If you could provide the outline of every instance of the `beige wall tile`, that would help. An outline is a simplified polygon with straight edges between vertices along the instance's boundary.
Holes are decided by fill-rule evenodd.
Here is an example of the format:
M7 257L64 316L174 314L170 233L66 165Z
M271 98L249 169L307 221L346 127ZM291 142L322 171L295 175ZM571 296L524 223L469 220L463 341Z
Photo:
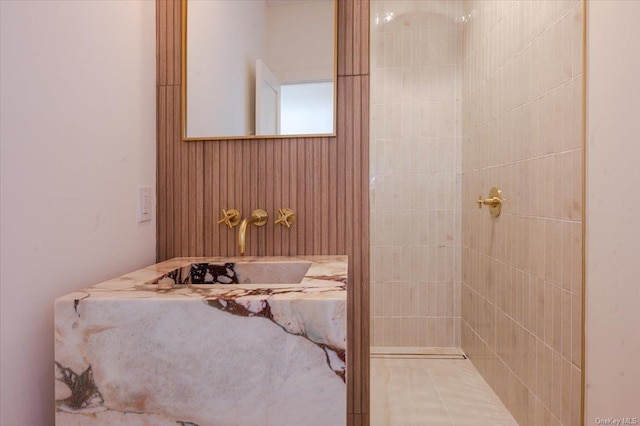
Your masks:
M582 1L525 1L515 0L507 2L462 2L466 13L474 11L475 22L463 28L463 88L462 165L463 169L462 256L462 321L469 326L463 337L463 348L473 345L479 336L493 335L485 351L496 359L498 367L491 373L481 370L487 379L522 424L567 424L576 407L568 408L567 368L580 351L581 309L582 209L582 84ZM499 184L508 198L500 218L492 222L475 210L471 200L495 183ZM495 313L495 327L489 327L487 321ZM517 391L523 388L529 392L525 397ZM479 366L482 362L478 357L470 356ZM494 263L498 263L500 272L494 273ZM505 389L514 391L510 400ZM510 370L515 376L507 379Z
M581 414L582 416L581 402L582 374L579 368L572 364L571 369L571 426L579 426L581 423Z
M573 75L575 76L582 73L583 61L583 19L584 21L582 3L578 2L572 10L573 32L573 62L572 60Z
M458 341L522 424L567 424L575 418L576 406L571 392L581 359L582 241L582 1L501 1L450 2L447 7L475 18L461 26L435 17L436 2L410 1L372 1L372 11L393 7L406 12L400 25L372 29L372 178L372 261L372 277L376 278L371 298L384 297L390 301L372 301L375 326L383 329L373 337L386 344L457 345ZM497 221L475 207L475 198L497 183L507 196L502 215Z
M454 291L461 278L461 189L462 181L455 176L461 172L461 130L462 28L453 20L442 19L442 7L424 9L422 1L372 1L372 14L394 12L398 19L383 25L372 25L371 92L372 123L371 128L371 169L372 249L379 264L372 266L372 276L385 284L383 292L373 292L372 297L386 297L383 303L371 302L379 310L382 303L384 319L393 319L394 328L411 323L398 318L405 316L422 321L416 340L409 332L393 339L423 344L445 338L446 327L454 328L455 320L439 321L460 314L460 292ZM456 343L459 331L454 330L449 340ZM453 3L445 3L449 13L455 13ZM432 327L441 325L444 329L435 331ZM457 8L462 11L462 1Z
M372 296L370 301L371 307L371 313L374 318L377 317L383 316L383 283L379 282L371 282L371 292Z
M582 319L583 314L582 309L583 304L581 295L571 295L571 357L569 358L576 367L581 368L582 366L582 330L583 326Z
M561 410L559 417L563 425L571 425L571 384L571 362L565 359L561 359L561 365L562 372L561 376L562 385L560 394Z
M384 318L373 317L371 321L370 333L371 339L371 345L378 347L384 346L384 334L383 336L384 328Z

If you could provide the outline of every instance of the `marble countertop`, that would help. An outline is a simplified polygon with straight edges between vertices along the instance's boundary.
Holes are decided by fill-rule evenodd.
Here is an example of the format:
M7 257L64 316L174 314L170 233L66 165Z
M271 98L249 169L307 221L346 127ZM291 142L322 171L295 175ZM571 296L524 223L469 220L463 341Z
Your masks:
M74 292L58 298L57 301L72 300L127 298L136 299L144 298L151 299L171 299L189 297L202 300L248 298L291 299L323 299L346 300L348 265L347 256L334 256L315 255L311 256L223 257L182 257L170 259L97 284L79 291ZM163 279L173 272L197 263L223 264L228 263L299 263L303 261L312 263L300 283L268 284L255 283L249 284L177 284Z

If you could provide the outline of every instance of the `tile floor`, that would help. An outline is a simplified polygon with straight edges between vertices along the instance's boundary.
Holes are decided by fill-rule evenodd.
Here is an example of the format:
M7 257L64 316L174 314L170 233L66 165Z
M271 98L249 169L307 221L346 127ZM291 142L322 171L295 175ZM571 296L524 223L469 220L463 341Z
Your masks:
M402 426L406 425L453 426L519 426L514 419L468 359L443 359L429 358L419 354L412 357L408 355L388 354L371 356L371 426Z

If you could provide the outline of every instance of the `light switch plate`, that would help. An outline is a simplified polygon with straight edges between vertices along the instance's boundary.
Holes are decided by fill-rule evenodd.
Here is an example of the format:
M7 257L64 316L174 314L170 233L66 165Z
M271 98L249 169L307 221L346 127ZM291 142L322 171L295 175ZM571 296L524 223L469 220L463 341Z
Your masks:
M138 187L138 223L147 221L151 221L152 217L152 195L150 187Z

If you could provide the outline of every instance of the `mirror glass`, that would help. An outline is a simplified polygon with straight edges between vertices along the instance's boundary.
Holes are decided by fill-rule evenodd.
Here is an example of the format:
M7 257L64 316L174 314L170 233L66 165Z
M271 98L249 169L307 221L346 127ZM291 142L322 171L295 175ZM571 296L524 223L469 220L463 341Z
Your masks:
M336 27L336 0L183 0L183 13L186 18L183 29L182 118L184 140L194 140L291 136L296 135L330 135L335 133Z

